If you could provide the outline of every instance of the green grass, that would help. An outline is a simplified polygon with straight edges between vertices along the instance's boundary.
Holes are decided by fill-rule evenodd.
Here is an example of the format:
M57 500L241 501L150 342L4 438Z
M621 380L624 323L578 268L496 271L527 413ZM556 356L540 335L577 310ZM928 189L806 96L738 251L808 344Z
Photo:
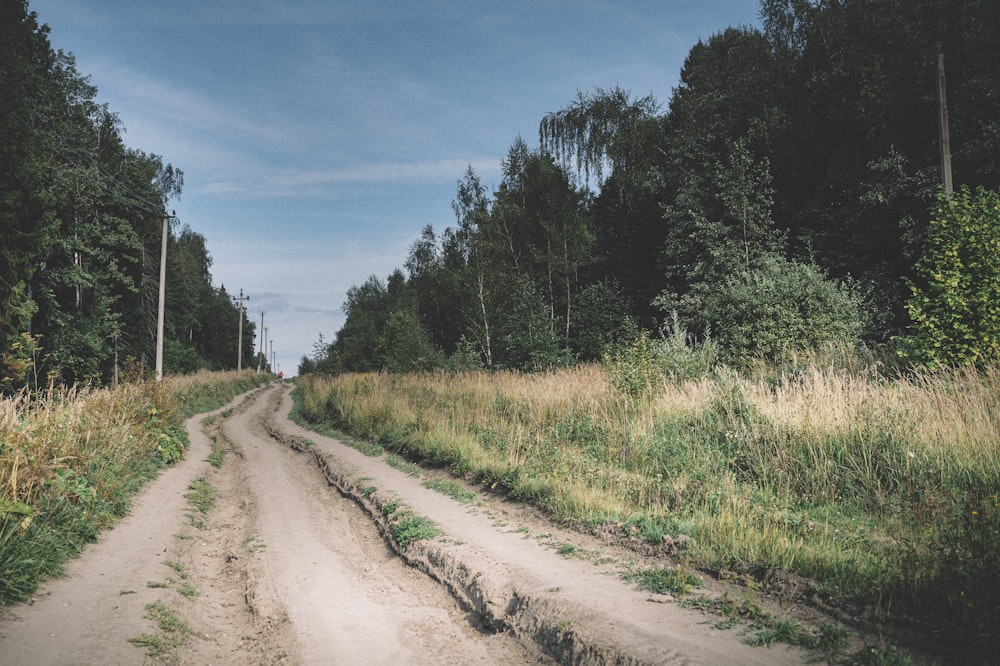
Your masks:
M431 521L425 518L414 516L410 516L399 521L393 524L393 535L401 551L404 551L415 541L427 539L434 539L441 535L440 529Z
M177 587L177 592L181 595L190 598L196 597L199 593L197 589L193 586L189 584L185 584Z
M138 637L130 638L129 642L137 646L146 648L146 654L151 657L171 663L176 663L178 659L177 650L186 643L193 632L187 623L182 620L167 606L160 601L146 605L145 617L155 623L157 628L156 633L144 633Z
M211 466L215 468L221 468L223 464L225 455L225 450L223 444L215 437L211 437L211 450L207 459Z
M1000 577L1000 372L995 368L912 375L883 375L870 358L790 359L780 367L757 366L741 372L726 369L680 381L654 375L642 401L622 392L601 367L585 366L546 374L348 375L325 379L302 377L296 390L296 410L304 423L323 423L385 446L395 456L453 471L456 476L537 506L557 521L589 529L607 522L625 526L628 534L653 544L665 544L689 566L765 580L764 572L787 571L801 577L834 603L866 608L890 627L895 619L916 619L941 634L940 649L979 662L1000 648L1000 626L994 622Z
M193 482L188 486L189 492L184 495L190 505L196 509L200 514L205 515L209 512L214 505L216 500L216 490L203 478L199 478Z
M422 468L399 455L394 453L389 453L386 458L386 462L392 467L399 470L412 477L419 477L422 473Z
M694 574L680 567L660 568L648 569L627 573L622 576L626 580L635 582L639 588L657 594L671 594L677 597L681 597L690 593L692 589L702 587L702 581Z
M430 479L423 483L424 487L431 489L448 496L461 503L467 504L475 502L478 498L477 493L465 489L460 483L455 480L447 479Z

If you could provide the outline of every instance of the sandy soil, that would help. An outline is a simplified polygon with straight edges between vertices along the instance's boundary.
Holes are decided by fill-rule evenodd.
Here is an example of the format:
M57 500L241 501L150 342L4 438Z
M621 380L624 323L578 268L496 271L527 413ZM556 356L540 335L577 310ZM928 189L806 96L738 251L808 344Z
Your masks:
M562 530L527 508L483 494L478 501L462 503L423 485L435 472L411 476L343 444L301 429L287 419L290 386L278 384L237 400L206 429L200 416L187 422L192 444L184 460L147 486L126 518L68 566L66 576L43 586L32 603L11 607L0 622L0 664L133 664L158 662L129 639L158 632L144 609L160 601L191 628L192 634L167 657L182 664L480 664L547 663L600 664L805 664L809 655L789 647L751 648L740 631L717 629L715 619L680 607L669 598L639 591L619 577L623 566L643 558L593 537ZM387 537L387 502L434 521L445 536L413 543L399 555ZM205 479L217 492L216 505L203 517L183 497L196 479ZM212 437L225 445L224 463L217 469L207 463Z

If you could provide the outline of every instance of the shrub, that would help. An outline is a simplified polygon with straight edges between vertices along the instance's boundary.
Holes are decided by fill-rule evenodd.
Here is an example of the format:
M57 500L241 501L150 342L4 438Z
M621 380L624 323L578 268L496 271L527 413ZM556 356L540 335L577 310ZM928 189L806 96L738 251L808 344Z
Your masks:
M744 363L755 357L779 359L790 352L815 349L831 344L855 344L862 329L863 317L859 301L844 284L828 279L816 266L793 261L774 255L765 255L748 270L733 274L721 284L701 284L692 289L687 310L696 311L713 333L731 362Z
M905 346L902 352L909 359L928 366L976 364L981 365L1000 359L1000 193L979 188L974 195L966 187L952 195L940 194L929 226L925 251L915 267L917 280L911 284L912 296L906 306L912 322L910 335L902 340Z
M655 340L645 331L629 343L608 349L602 359L605 370L611 383L621 392L633 398L639 398L650 395L654 387L668 377L681 382L708 374L717 365L719 354L717 345L707 336L704 342L699 343L682 328L675 313L671 329L659 340Z

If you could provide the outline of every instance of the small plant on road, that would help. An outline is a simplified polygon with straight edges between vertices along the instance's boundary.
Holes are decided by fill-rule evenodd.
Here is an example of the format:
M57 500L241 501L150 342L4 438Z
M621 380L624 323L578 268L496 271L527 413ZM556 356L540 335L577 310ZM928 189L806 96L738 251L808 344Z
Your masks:
M158 630L155 634L145 633L138 637L128 639L131 644L146 648L148 656L174 663L178 661L177 649L186 643L188 638L193 632L189 625L182 620L167 606L160 601L146 605L146 618L155 622Z
M702 587L701 580L695 575L679 567L671 568L664 568L648 569L626 574L622 576L627 580L637 582L639 588L658 594L672 594L679 597L688 594L692 588Z
M223 446L216 437L212 437L211 451L207 459L210 464L215 468L220 468L223 464L225 453Z
M214 488L203 478L199 478L188 486L190 492L184 496L194 508L204 515L213 507L216 499L216 493Z
M198 592L197 588L189 584L185 584L178 587L177 592L183 596L191 598L198 596L199 592Z
M442 493L454 499L459 502L467 504L477 500L478 496L475 492L467 490L458 482L454 480L436 479L429 479L422 484L427 488Z
M428 519L416 516L411 516L401 520L393 525L393 531L395 539L401 551L405 551L412 542L423 539L431 539L435 538L441 534L440 529L432 522Z

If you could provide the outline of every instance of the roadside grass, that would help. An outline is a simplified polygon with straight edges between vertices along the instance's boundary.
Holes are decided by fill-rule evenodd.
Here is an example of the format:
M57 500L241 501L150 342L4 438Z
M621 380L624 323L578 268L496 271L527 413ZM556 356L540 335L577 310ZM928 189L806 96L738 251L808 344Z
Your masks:
M703 583L697 575L679 566L671 568L663 568L645 569L622 574L625 580L635 582L639 588L657 594L670 594L676 597L682 597L690 593L692 589L701 587Z
M461 503L466 504L475 503L478 499L478 495L474 492L466 489L457 480L441 479L430 479L423 482L423 486L427 488L443 494Z
M0 606L29 599L42 580L62 573L63 563L124 516L135 493L161 469L181 459L188 445L184 421L192 415L219 407L233 397L263 383L259 375L248 373L203 373L156 382L130 383L107 389L76 387L18 394L0 399Z
M833 362L817 359L737 372L726 368L682 382L662 375L645 395L633 395L610 383L606 367L584 366L545 374L475 373L404 375L378 374L299 378L295 395L300 420L352 433L408 460L450 470L451 474L540 507L556 520L585 529L615 525L652 543L670 543L683 552L685 564L724 576L750 577L762 584L777 572L790 572L810 581L814 592L843 605L861 606L880 630L909 620L934 629L938 649L980 660L1000 647L1000 628L995 622L1000 572L1000 368L889 376L862 358Z

